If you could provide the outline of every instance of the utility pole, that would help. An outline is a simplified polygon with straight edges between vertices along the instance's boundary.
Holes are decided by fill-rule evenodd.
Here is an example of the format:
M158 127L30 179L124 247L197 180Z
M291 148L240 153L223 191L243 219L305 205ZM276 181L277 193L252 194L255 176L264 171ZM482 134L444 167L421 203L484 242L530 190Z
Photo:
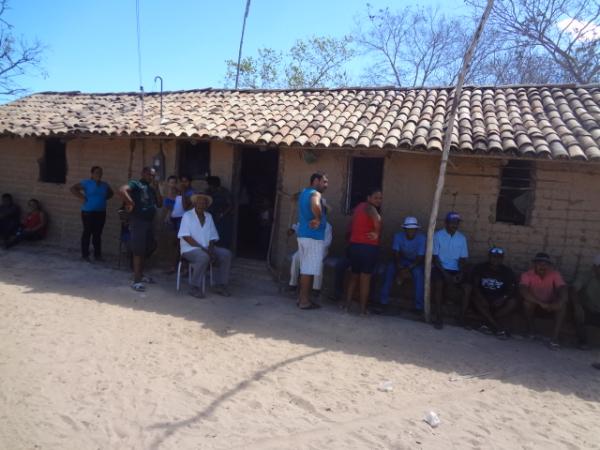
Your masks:
M243 24L241 36L238 55L236 75L235 84L235 89L238 89L239 78L240 70L240 66L242 53L243 43L246 25L247 17L248 17L251 0L247 0L246 5L243 21Z

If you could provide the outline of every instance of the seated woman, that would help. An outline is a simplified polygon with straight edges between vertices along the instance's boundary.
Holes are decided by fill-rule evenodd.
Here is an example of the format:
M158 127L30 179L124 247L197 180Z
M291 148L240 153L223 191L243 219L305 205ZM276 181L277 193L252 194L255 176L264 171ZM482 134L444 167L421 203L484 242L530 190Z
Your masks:
M45 238L47 229L47 215L42 209L39 201L35 199L30 199L28 203L29 211L24 220L19 227L15 235L8 240L6 244L7 249L24 240L33 241L40 240Z

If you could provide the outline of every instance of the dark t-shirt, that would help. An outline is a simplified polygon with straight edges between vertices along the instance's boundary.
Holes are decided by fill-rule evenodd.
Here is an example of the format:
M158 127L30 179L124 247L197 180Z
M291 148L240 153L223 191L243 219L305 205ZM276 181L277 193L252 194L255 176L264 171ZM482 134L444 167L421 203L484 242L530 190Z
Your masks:
M511 269L504 265L499 266L497 270L492 270L490 264L488 262L477 265L473 270L472 275L473 284L478 287L485 298L491 301L500 299L504 296L513 293L516 285L516 279Z
M0 205L0 226L2 229L2 231L8 231L13 229L11 228L17 227L20 223L20 210L18 206L14 204L9 205Z
M156 202L157 198L156 193L152 187L144 180L131 180L128 184L131 190L131 196L135 205L131 214L135 217L143 220L152 221L156 212Z

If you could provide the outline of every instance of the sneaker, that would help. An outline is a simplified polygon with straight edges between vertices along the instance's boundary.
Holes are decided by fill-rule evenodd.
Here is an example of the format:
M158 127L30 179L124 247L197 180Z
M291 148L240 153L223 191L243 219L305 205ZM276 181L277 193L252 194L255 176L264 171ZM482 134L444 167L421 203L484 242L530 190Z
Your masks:
M143 283L141 282L135 282L131 284L131 287L134 291L139 292L145 292L146 289Z

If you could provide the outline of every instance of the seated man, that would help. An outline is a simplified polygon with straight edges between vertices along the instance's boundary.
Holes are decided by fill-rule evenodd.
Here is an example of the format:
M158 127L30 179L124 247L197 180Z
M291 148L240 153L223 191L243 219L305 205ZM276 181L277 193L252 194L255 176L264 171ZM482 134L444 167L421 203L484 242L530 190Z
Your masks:
M445 289L451 285L462 288L464 293L459 321L463 321L470 295L469 285L464 285L468 254L468 250L466 237L458 230L461 220L460 216L455 212L448 212L445 221L445 227L434 234L433 245L433 265L432 276L435 311L434 325L437 330L443 328L443 318L442 303Z
M489 327L484 324L479 330L485 333L491 332L501 339L505 339L509 336L506 331L499 323L500 319L513 313L518 305L516 297L516 281L513 271L507 266L503 264L504 256L504 249L494 247L489 250L489 260L474 267L471 277L472 283L472 299L475 307L488 323Z
M595 256L591 270L585 271L578 276L575 282L571 293L575 312L575 320L579 344L579 348L586 349L588 345L585 324L591 325L600 326L600 254Z
M0 236L5 246L10 237L17 233L20 223L20 208L13 202L13 198L11 194L6 193L2 195L2 201L0 205Z
M289 287L293 290L297 289L300 272L300 256L298 251L295 251L291 258L290 275ZM325 232L325 238L323 242L324 250L324 259L327 257L328 251L332 241L332 226L327 222ZM313 291L321 291L323 275L322 273L314 276L313 285ZM298 228L299 224L294 224L288 231L288 237L294 234Z
M210 196L203 194L193 194L190 199L194 207L183 215L178 235L180 239L181 254L183 258L189 262L193 271L191 280L192 288L190 295L199 298L204 298L204 293L201 289L203 285L202 281L206 274L207 267L212 263L216 273L216 285L215 292L220 295L230 296L228 289L231 261L231 251L214 245L220 239L210 212L205 212L213 200Z
M524 303L525 314L528 323L529 331L531 337L535 337L534 324L534 318L535 314L538 309L550 313L554 316L555 322L552 337L549 343L550 349L558 349L559 345L558 341L561 328L564 320L568 298L567 286L559 272L553 269L549 255L545 253L538 253L533 260L533 268L522 274L520 281L519 291Z
M423 312L424 292L424 267L423 262L426 249L426 236L419 231L419 225L416 217L406 217L403 224L403 231L395 234L394 236L392 248L394 252L394 262L388 264L380 296L380 302L385 309L389 302L389 295L393 282L397 276L398 285L408 279L412 279L415 301L415 309L419 312Z

